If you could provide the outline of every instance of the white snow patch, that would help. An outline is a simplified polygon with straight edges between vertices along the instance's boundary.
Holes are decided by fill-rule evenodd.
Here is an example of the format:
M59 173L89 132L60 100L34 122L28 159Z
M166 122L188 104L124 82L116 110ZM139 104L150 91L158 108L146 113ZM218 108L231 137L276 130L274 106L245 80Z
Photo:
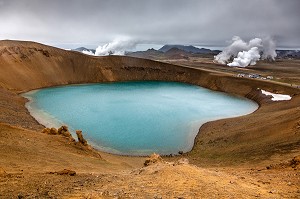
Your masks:
M292 97L289 95L280 94L276 94L263 90L261 90L262 94L267 95L271 95L272 97L272 99L270 100L274 101L278 101L291 100Z

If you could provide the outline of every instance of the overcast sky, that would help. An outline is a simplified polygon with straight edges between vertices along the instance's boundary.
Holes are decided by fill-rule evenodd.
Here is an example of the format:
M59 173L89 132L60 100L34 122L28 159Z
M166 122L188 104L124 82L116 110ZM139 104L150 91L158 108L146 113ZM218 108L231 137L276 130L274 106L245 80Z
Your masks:
M278 46L285 47L300 48L300 0L180 0L73 0L0 0L0 39L31 40L63 47L89 45L97 45L109 42L118 37L125 36L137 40L142 44L189 44L201 46L225 46L232 37L236 35L246 40L256 37L271 36L276 40Z

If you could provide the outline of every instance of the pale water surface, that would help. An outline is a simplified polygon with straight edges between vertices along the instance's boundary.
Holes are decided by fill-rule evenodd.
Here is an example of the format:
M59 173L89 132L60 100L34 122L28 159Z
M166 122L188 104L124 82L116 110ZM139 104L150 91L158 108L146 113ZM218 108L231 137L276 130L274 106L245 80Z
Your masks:
M79 129L83 131L86 139L96 147L107 152L130 155L147 155L154 152L161 154L175 154L179 151L189 151L192 147L200 126L205 122L218 119L238 116L248 114L254 111L258 108L258 104L246 99L228 95L224 93L212 91L201 87L187 84L171 82L144 81L142 82L128 82L74 85L61 87L49 88L29 92L23 95L31 100L26 105L32 115L41 123L49 127L58 127L63 124L69 126L72 131Z

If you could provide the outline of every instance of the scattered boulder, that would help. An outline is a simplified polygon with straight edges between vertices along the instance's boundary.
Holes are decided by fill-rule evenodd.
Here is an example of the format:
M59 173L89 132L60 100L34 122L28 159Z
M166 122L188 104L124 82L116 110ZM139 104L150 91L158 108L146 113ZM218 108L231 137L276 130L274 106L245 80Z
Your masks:
M68 129L68 127L64 125L57 129L55 128L45 128L42 130L42 134L43 133L51 135L61 135L65 137L69 138L69 140L73 142L74 141L76 140L72 137L72 136Z
M50 134L53 135L57 135L58 133L57 129L53 127L50 129Z
M72 170L67 169L63 169L63 170L55 172L49 172L49 174L66 175L75 176L76 174L76 172Z
M61 135L65 136L66 137L71 137L71 133L69 132L68 127L64 125L65 126L61 126L58 130L58 134Z
M42 133L53 135L57 135L58 133L57 129L55 128L44 128L42 131Z
M296 168L296 167L300 166L300 155L297 156L296 156L291 160L289 161L290 165L292 168Z
M50 134L50 128L44 128L42 131L42 133L49 134Z
M266 167L268 169L279 169L288 168L290 167L294 169L298 169L300 166L300 155L296 156L292 159L288 161L279 163L280 164L272 164Z
M159 162L163 162L163 159L160 157L161 156L155 153L154 153L151 155L145 160L144 165L145 166L147 166L158 163Z
M83 138L82 131L78 130L76 130L76 133L78 138L78 142L85 146L87 146L88 145L86 140Z
M183 155L184 152L183 151L179 151L178 154Z

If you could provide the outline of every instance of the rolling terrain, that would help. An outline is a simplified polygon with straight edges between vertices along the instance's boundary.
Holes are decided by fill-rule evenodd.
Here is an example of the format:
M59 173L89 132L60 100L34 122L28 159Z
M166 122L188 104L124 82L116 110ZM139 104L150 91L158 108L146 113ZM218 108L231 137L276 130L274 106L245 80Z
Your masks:
M124 56L115 56L97 57L85 55L79 52L68 51L33 42L13 41L0 41L0 173L0 198L22 197L29 198L113 198L117 197L128 198L164 198L168 197L181 198L296 198L300 196L299 156L300 152L300 90L292 84L299 84L299 60L282 60L272 63L262 62L247 69L237 69L214 64L209 58L181 59L162 59L163 62ZM148 166L143 166L146 157L129 157L107 154L85 146L59 135L48 135L40 132L44 127L32 118L25 107L26 100L18 94L31 90L53 86L83 83L122 81L131 81L134 80L159 80L184 82L251 99L257 102L261 108L249 115L209 122L201 127L195 141L194 148L188 153L173 157L154 158L154 163ZM260 89L293 96L291 100L274 102L269 97L262 94ZM274 76L274 80L267 80L237 77L237 74L246 72ZM59 175L63 169L75 170L77 175ZM181 54L185 53L174 49Z

